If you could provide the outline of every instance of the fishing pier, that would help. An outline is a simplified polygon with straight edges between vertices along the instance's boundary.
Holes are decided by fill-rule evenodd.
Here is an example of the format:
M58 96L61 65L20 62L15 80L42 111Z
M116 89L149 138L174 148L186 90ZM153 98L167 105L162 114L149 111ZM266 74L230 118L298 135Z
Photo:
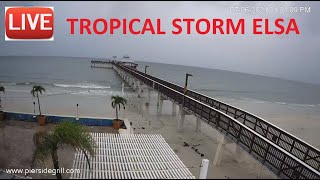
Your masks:
M172 116L179 115L177 126L177 131L183 131L185 116L192 115L197 117L196 130L200 130L200 122L203 121L221 133L218 148L215 155L214 161L214 165L219 165L222 157L221 156L225 144L230 143L234 143L243 150L266 167L278 177L285 179L320 179L320 151L316 148L304 141L261 118L255 115L197 92L190 90L170 82L136 70L136 64L113 60L105 62L106 66L113 68L125 82L127 82L138 95L139 98L145 92L147 99L147 105L150 101L150 95L152 90L158 93L158 113L161 114L164 101L172 101ZM179 112L175 112L178 106ZM96 65L101 63L95 63Z

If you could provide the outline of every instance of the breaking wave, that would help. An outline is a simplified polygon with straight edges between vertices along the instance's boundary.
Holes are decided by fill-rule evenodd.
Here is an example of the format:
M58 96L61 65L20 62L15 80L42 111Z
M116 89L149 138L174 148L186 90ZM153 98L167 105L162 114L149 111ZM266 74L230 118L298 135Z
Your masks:
M57 87L72 88L76 88L91 89L109 89L112 87L108 86L104 86L92 84L52 84Z

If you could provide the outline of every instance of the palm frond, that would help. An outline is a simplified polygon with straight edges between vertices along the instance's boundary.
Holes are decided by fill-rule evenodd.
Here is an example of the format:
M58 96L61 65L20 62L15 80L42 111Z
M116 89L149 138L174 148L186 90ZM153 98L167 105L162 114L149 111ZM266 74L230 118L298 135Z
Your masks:
M114 100L111 104L114 109L115 107L115 103Z
M34 85L31 91L31 93L33 96L34 98L36 94L36 93L40 93L41 94L46 91L45 88L44 88L41 86Z
M75 123L69 122L65 122L58 124L55 128L54 132L50 134L47 132L38 132L34 134L33 141L36 148L33 154L32 163L39 161L43 161L49 157L54 152L60 147L66 146L70 146L76 150L80 150L84 152L86 156L89 165L89 158L87 152L92 156L94 156L95 152L94 150L96 146L94 141L91 135L87 133L85 127Z
M120 96L112 96L111 98L112 100L112 104L111 104L114 109L118 104L119 107L119 111L122 103L123 106L124 108L127 103L127 100L124 98Z
M54 137L46 132L38 132L33 135L33 140L35 147L35 152L34 150L32 161L34 162L38 160L42 162L46 159L51 156L51 153L55 147L56 149L54 140L55 141Z
M87 133L84 127L79 124L74 123L70 122L65 122L58 125L57 126L54 133L57 138L58 136L58 141L60 146L67 145L65 146L70 146L76 150L81 150L85 155L90 169L89 157L87 153L88 151L91 156L94 156L95 154L94 148L96 148L96 145L92 137L89 133Z
M0 92L6 93L5 92L5 88L2 86L0 86Z
M126 103L125 102L121 102L122 105L125 110L125 108Z
M89 155L94 155L95 142L94 141L92 137L89 133L87 133L85 128L79 124L74 123L70 122L65 122L58 124L55 129L54 134L58 139L59 145L67 145L72 147L77 150L81 149L82 148L86 150L91 154Z

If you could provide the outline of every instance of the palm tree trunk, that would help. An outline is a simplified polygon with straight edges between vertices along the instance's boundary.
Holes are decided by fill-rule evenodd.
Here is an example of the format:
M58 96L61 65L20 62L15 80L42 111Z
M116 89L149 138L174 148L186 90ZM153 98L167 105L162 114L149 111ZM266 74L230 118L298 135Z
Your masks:
M39 109L40 117L42 115L41 110L39 98L38 93L37 92L37 96Z
M116 119L118 119L118 109L116 105Z
M59 169L60 169L59 167L59 163L58 159L57 150L54 150L52 154L52 158L54 167L56 171L56 175L57 179L62 179L62 176Z

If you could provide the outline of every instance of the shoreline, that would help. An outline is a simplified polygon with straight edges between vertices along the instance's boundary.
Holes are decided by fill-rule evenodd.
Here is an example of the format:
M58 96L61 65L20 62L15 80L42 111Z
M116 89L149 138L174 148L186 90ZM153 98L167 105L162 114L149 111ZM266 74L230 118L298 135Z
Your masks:
M265 120L277 126L318 148L320 148L320 141L315 138L318 134L316 129L320 129L320 107L298 106L291 106L280 104L262 103L258 103L254 101L249 102L249 101L228 100L219 98L219 101L221 101L249 112L264 119ZM76 104L79 104L79 117L111 118L115 116L115 113L111 106L111 97L112 93L103 95L65 95L40 97L41 107L44 115L45 114L68 116L76 117L76 110L77 112ZM5 111L20 112L34 114L34 108L32 103L35 99L30 98L21 100L10 99L8 98L3 99L3 108ZM163 113L168 115L171 114L171 105L164 104L163 109ZM133 97L138 96L126 85L126 90L125 92L126 96ZM121 95L121 91L114 91L113 94ZM151 99L156 99L157 95L153 93ZM125 110L121 109L120 114L124 114ZM32 96L28 93L21 93L27 96ZM36 103L36 114L38 114L38 108Z

